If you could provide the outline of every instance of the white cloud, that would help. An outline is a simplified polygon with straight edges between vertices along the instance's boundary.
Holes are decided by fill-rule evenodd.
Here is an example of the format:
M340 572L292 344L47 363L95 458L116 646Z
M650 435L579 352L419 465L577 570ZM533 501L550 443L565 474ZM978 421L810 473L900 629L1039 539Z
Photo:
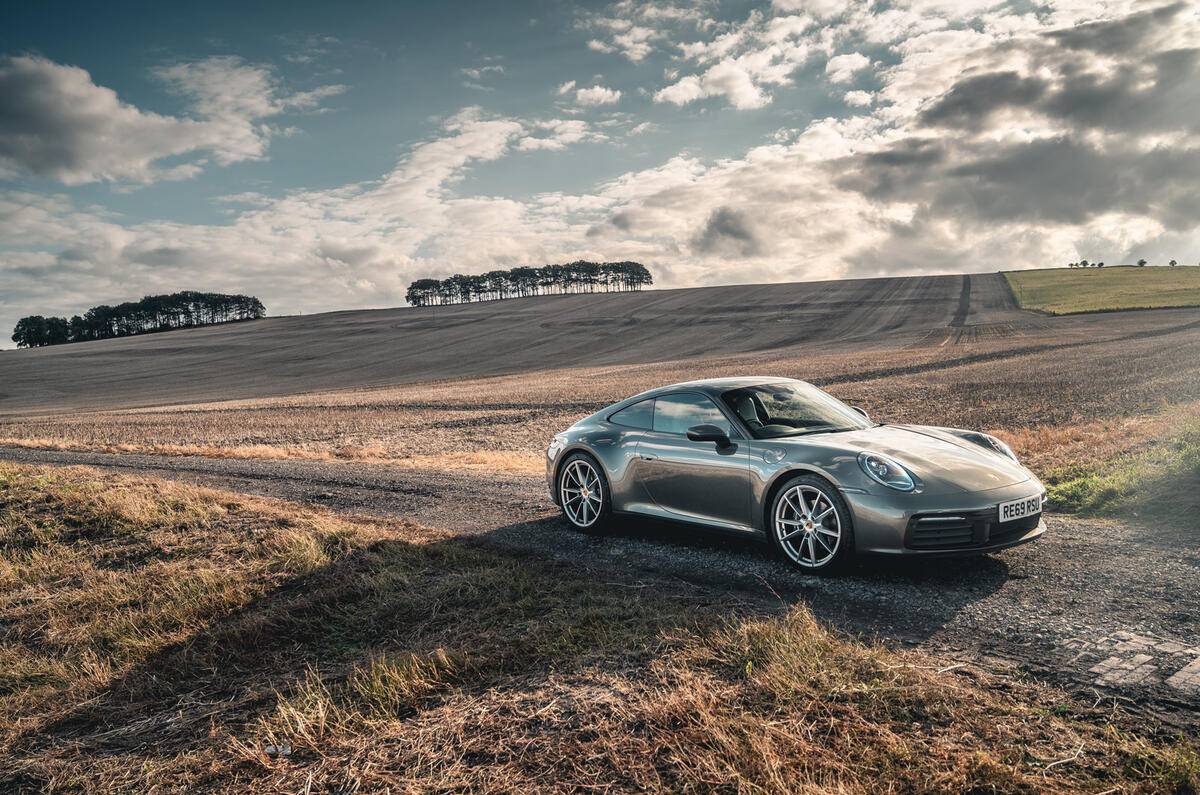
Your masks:
M501 73L505 72L503 65L488 65L480 67L462 68L459 72L472 80L479 80L485 76L488 72Z
M655 101L683 105L696 100L716 96L724 97L734 108L751 109L762 107L772 100L765 87L790 83L792 74L807 58L807 49L801 46L783 48L775 44L764 49L750 52L741 56L724 58L698 75L687 75L653 94Z
M565 95L575 89L576 81L572 80L563 83L558 87L557 92L559 96Z
M516 147L522 151L545 150L563 151L570 144L586 141L603 140L604 136L593 131L587 122L575 119L569 120L558 119L538 123L534 125L544 134L525 136L518 141Z
M869 107L874 101L874 96L871 92L865 91L858 90L847 92L843 98L844 102L848 105L856 107Z
M576 100L580 105L591 106L611 104L618 102L621 96L622 91L597 85L587 88L578 88L575 94Z
M870 59L860 53L855 52L834 56L828 60L825 71L831 81L837 83L843 83L851 81L856 73L870 66Z
M805 12L819 19L828 19L842 15L852 7L851 3L846 0L772 0L771 4L775 9L786 12Z
M313 110L327 97L342 90L342 86L325 86L306 92L284 94L269 70L227 56L157 68L154 72L171 90L191 100L192 117L174 117L141 110L120 100L115 91L95 84L86 70L33 56L19 56L0 62L0 92L9 107L0 130L0 167L10 171L25 171L70 185L99 181L144 183L195 176L205 164L204 152L221 165L263 157L274 130L261 122L287 110ZM167 167L157 165L164 158L192 155L191 161Z

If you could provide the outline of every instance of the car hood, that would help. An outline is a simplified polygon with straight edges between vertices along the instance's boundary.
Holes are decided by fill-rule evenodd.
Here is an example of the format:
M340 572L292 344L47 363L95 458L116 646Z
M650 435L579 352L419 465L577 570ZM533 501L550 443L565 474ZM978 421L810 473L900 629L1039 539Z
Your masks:
M798 437L782 441L836 448L855 455L864 451L876 452L894 458L920 479L925 493L938 494L982 491L1009 486L1030 480L1031 475L1025 468L998 453L994 453L945 429L926 426L898 425L880 425L866 429Z

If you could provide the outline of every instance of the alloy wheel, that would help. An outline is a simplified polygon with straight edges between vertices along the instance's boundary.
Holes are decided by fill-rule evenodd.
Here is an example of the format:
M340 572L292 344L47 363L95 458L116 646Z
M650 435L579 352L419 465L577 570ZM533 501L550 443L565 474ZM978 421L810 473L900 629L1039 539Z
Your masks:
M782 494L776 504L774 520L774 531L781 547L790 559L802 567L812 569L819 569L829 564L836 556L842 541L842 518L838 509L829 496L817 487L806 484L799 484L790 487Z
M603 506L603 489L601 479L591 464L580 458L567 463L560 478L560 493L562 506L567 517L575 526L582 528L590 527L596 522Z

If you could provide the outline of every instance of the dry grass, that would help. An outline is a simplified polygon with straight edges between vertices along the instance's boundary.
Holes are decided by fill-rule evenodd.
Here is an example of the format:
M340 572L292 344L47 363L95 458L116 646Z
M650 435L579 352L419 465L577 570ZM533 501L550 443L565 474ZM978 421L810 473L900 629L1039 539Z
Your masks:
M1200 401L1162 408L1151 413L1114 418L1084 423L1013 428L998 428L986 429L1005 440L1028 466L1040 472L1086 463L1113 459L1166 445L1178 436L1182 428L1200 420Z
M0 789L73 792L210 790L340 792L464 790L602 791L875 792L884 784L896 791L1195 791L1200 782L1196 741L1158 737L1133 721L1068 702L1062 693L852 641L828 631L801 605L774 616L748 614L746 606L688 583L631 581L619 570L584 570L506 553L407 523L342 518L284 503L73 468L60 470L0 465Z
M408 455L399 457L378 446L350 446L326 450L295 446L247 445L224 447L208 445L154 444L121 443L117 444L100 444L54 439L10 437L0 439L0 446L68 451L171 456L197 456L228 459L291 459L333 461L347 461L414 468L429 468L441 470L483 470L497 472L539 473L545 468L543 454L529 451L479 451L424 455Z

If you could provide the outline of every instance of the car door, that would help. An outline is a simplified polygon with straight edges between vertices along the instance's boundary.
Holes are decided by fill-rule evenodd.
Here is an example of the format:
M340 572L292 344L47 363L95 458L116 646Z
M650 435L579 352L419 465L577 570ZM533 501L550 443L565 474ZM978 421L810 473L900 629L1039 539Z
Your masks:
M681 392L657 396L654 405L653 428L644 432L637 446L638 472L645 490L660 509L682 517L745 526L750 525L749 506L750 499L749 444L711 399L701 393ZM686 437L687 428L706 423L717 425L730 435L731 445L721 449L714 442L694 442Z

